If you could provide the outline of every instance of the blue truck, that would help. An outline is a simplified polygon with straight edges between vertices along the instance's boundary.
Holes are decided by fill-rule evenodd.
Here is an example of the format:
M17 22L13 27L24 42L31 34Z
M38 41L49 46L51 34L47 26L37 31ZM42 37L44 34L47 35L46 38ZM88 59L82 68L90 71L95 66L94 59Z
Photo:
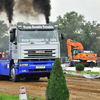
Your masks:
M2 76L6 76L10 77L13 82L19 81L21 77L25 77L26 79L31 78L38 80L39 80L40 77L45 77L49 78L51 70L55 60L55 58L59 57L60 59L60 45L58 31L58 27L57 25L53 25L46 24L42 25L23 25L11 26L9 30L9 53L8 58L1 58L0 61L0 78L4 77ZM63 35L60 36L63 38Z

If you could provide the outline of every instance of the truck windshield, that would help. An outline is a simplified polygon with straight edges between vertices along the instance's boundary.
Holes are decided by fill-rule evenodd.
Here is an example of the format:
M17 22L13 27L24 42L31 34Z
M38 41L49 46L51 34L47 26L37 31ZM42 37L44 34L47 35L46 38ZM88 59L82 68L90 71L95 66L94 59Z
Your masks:
M58 33L57 29L53 29L55 30L18 30L18 37L19 37L18 41L21 42L32 42L30 41L35 42L44 42L48 41L53 42L59 42Z

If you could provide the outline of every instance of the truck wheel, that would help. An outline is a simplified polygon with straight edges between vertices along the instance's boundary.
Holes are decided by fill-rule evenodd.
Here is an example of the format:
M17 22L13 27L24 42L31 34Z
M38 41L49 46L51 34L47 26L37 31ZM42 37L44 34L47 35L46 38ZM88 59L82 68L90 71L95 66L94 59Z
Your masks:
M71 60L69 66L69 67L73 67L73 64Z
M20 75L15 75L15 70L14 65L12 65L11 70L11 78L13 82L18 82L20 77L18 76Z
M90 63L90 67L92 68L95 67L95 63Z
M76 66L76 62L73 62L73 66L75 67Z

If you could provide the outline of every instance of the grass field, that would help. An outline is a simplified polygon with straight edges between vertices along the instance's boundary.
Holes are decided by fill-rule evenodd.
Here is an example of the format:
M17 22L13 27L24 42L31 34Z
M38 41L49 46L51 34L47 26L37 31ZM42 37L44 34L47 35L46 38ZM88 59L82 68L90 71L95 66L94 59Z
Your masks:
M0 93L0 100L19 100L19 96L12 96L14 95L11 96L3 94ZM28 100L33 100L31 99L30 99Z
M19 96L9 95L7 95L0 93L0 100L19 100ZM45 99L39 98L35 98L35 100L47 100ZM27 99L30 100L34 100L28 96Z
M81 73L90 74L98 74L99 76L99 72L95 72L87 71L81 71ZM76 71L67 70L67 72L74 72Z

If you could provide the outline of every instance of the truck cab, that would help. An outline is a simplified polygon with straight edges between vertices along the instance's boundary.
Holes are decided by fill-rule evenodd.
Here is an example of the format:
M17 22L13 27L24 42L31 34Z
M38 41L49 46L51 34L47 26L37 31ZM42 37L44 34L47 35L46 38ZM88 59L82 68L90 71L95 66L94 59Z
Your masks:
M8 72L10 74L6 74L10 76L13 82L19 81L20 77L30 78L30 77L34 79L39 79L41 77L47 77L49 78L52 67L55 60L55 58L59 57L60 59L60 44L58 34L58 26L56 25L19 25L15 26L11 26L10 29L9 46L9 59L7 63L9 65Z

